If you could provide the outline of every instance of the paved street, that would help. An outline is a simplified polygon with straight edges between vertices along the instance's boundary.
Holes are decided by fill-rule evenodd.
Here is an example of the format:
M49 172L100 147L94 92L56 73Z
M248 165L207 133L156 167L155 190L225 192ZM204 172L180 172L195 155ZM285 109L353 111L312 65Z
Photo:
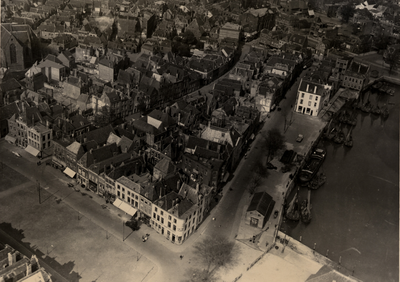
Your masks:
M123 229L124 214L109 204L107 209L102 209L100 204L104 204L104 200L88 191L75 192L66 185L71 180L60 171L48 166L36 166L37 159L31 156L22 149L7 143L4 140L0 141L0 156L4 163L31 181L31 191L34 195L35 188L33 184L39 181L44 195L53 195L42 206L56 199L62 199L62 203L67 205L70 213L89 221L98 227L103 238L109 235L127 247L132 256L142 255L141 260L148 259L148 271L142 281L175 281L186 278L190 269L194 265L200 268L196 263L196 258L192 247L195 242L207 236L223 235L233 241L238 233L241 219L244 209L250 198L246 189L248 183L256 166L260 165L260 156L265 156L262 134L258 134L251 147L247 160L242 160L235 172L232 180L224 187L223 198L195 233L181 246L175 246L149 227L142 225L140 230L131 234L126 238L127 228ZM263 134L274 126L283 132L285 119L292 119L293 123L285 134L289 146L296 150L306 150L309 143L313 136L307 133L307 126L302 125L304 118L296 118L296 114L290 114L295 101L300 77L286 95L286 98L280 104L281 111L276 111L271 114L271 118L267 119L261 131ZM274 193L275 185L280 184L281 173L276 171L270 171L264 185L271 185L269 192L278 198ZM303 133L305 137L304 141L300 144L293 142L298 133ZM150 239L144 244L140 237L147 233L151 234ZM78 265L84 265L84 261L78 259L78 253L75 272L80 273ZM18 158L11 153L12 150L19 152L23 158ZM249 45L245 45L242 57L249 51ZM21 213L29 207L21 203ZM212 88L212 84L201 89L202 92ZM31 242L33 238L26 237L27 242ZM40 245L40 238L35 238L36 242ZM41 212L45 213L47 209L42 208ZM184 256L182 260L178 259L180 255ZM97 281L105 281L100 277ZM125 239L122 243L123 232ZM4 198L11 196L4 194ZM69 248L68 244L62 248ZM278 200L277 207L281 205ZM298 132L303 127L304 131ZM49 231L53 226L48 226ZM45 253L44 248L40 252ZM88 194L83 197L82 193ZM150 267L154 262L155 266ZM62 245L62 241L57 242ZM242 259L246 260L246 255Z

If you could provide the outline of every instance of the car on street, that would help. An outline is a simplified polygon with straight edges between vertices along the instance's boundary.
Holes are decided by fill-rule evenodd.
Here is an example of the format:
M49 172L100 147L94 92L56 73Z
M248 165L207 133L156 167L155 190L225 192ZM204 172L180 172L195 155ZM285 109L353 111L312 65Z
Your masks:
M11 152L18 157L20 157L22 156L18 153L14 151Z
M274 218L276 218L277 217L279 213L278 210L275 210L274 214Z
M276 169L278 168L271 163L269 161L267 164L267 169Z
M304 137L302 134L299 134L296 139L296 142L300 143L300 141L301 143Z
M248 156L247 152L244 156L244 157L246 160Z

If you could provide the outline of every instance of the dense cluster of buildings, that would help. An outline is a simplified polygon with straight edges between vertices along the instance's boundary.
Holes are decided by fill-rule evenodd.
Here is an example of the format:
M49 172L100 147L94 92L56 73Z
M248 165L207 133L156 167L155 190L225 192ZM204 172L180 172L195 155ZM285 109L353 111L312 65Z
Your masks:
M0 271L0 281L13 281L17 282L28 281L37 281L50 282L52 281L51 276L44 268L40 266L39 261L35 255L29 258L17 251L7 244L5 245L0 244L0 262L2 267Z
M263 117L275 109L303 70L314 65L300 82L294 111L316 117L340 87L358 91L363 90L369 81L369 66L353 61L351 52L328 47L332 38L337 35L337 29L324 22L296 1L280 1L282 5L245 1L242 6L232 2L210 4L174 3L138 1L134 4L126 1L38 1L33 6L21 0L6 4L3 20L12 18L13 23L2 23L1 66L7 70L0 85L0 134L9 142L22 147L35 156L48 159L51 165L61 169L81 185L113 203L128 214L142 219L172 242L182 244L201 223L222 183L226 182L247 150L248 142L254 139ZM294 32L294 20L285 13L307 15L308 28L306 32ZM241 42L256 39L248 52L237 62ZM217 80L212 89L206 93L198 90L203 86ZM32 22L22 22L18 19L30 17ZM46 41L46 48L36 49ZM244 11L244 6L253 7Z

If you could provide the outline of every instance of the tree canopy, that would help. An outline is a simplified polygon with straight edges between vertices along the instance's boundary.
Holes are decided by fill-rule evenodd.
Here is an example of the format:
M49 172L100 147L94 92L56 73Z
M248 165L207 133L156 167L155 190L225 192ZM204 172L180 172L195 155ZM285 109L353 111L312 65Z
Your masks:
M266 140L265 146L266 144L267 154L267 162L271 161L270 160L275 154L278 150L281 150L285 148L285 138L277 128L273 128L267 131L265 138Z
M196 250L198 260L205 265L204 270L195 272L193 276L190 281L200 281L198 278L200 277L201 281L216 281L214 276L217 269L232 266L235 264L235 259L238 255L238 250L234 246L234 242L230 241L226 238L222 236L217 236L215 237L208 237L201 241L196 243L194 246L195 252Z
M389 48L387 52L386 53L386 63L390 64L389 65L389 71L391 72L395 70L399 67L400 63L400 49L395 49Z
M351 4L350 3L341 7L340 13L342 17L342 21L346 23L348 23L350 18L354 16L355 11L355 7Z

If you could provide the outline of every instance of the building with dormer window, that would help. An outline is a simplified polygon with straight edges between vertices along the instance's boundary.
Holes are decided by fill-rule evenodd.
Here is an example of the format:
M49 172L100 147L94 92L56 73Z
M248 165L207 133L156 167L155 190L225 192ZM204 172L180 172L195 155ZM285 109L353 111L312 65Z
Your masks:
M328 103L332 86L314 82L309 80L302 79L299 86L298 91L295 110L296 112L301 113L312 116L317 116L321 109Z

